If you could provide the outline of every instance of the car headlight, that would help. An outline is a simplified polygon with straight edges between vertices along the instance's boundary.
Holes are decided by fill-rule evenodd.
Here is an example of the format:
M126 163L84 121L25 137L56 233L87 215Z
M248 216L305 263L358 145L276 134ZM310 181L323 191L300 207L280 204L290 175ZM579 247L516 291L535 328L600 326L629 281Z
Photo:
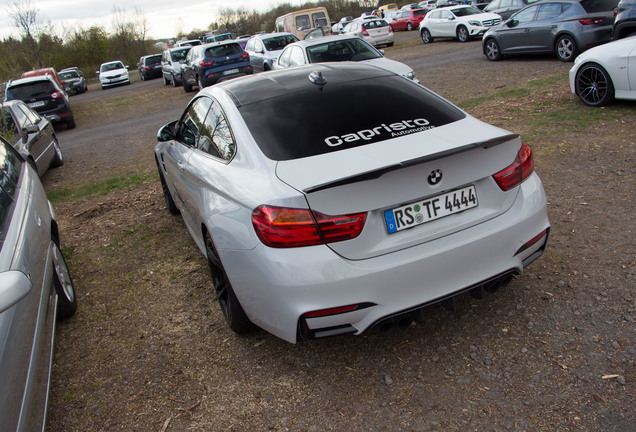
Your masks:
M479 27L481 26L481 22L473 20L472 20L468 22L470 25Z

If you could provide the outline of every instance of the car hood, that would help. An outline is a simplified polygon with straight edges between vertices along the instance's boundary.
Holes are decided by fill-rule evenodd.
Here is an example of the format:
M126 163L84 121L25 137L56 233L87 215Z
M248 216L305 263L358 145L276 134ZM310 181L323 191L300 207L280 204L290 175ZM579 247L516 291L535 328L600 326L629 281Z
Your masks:
M127 69L123 68L122 69L118 69L100 73L100 78L102 77L107 78L119 76L128 73Z
M489 13L485 12L485 13L478 14L460 17L456 18L458 22L467 22L476 20L481 22L485 21L494 20L499 20L503 21L500 15L495 13Z
M383 58L379 58L361 61L360 63L366 63L403 76L408 77L407 74L414 72L410 67L400 62L382 57Z

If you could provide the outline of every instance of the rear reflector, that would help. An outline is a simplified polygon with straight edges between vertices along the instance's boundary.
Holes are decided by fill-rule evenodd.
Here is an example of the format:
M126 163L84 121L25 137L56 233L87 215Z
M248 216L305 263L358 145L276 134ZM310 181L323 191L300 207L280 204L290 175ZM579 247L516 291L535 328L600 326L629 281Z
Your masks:
M503 191L507 191L521 184L525 179L531 175L534 170L534 163L531 148L524 143L521 147L513 163L501 171L493 175L494 180Z
M276 248L283 248L307 246L342 241L352 239L358 236L362 230L366 219L366 213L332 216L304 209L275 207L263 205L255 209L252 214L252 222L258 237L265 245Z
M304 318L312 318L325 316L332 315L349 312L356 310L358 307L357 303L353 305L343 306L339 307L320 310L308 312L304 314Z
M534 237L523 245L515 254L516 255L523 252L531 247L548 234L549 230L549 228L547 228L544 230L536 236Z

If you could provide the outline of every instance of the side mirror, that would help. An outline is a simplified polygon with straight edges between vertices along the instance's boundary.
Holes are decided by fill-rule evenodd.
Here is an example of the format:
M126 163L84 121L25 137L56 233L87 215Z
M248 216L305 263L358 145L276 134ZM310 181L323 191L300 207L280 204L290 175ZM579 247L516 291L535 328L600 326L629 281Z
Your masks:
M8 271L6 272L0 273L0 313L4 312L16 304L22 299L27 296L33 287L31 280L23 273L19 271Z
M31 125L27 125L24 129L25 130L27 134L35 133L39 132L39 129L37 125L29 124Z
M506 21L506 25L509 27L513 27L517 25L519 22L517 20L513 19L508 19L510 20Z
M175 120L165 125L159 129L157 136L157 140L160 142L164 142L176 139L176 126L179 121Z
M127 64L125 67L128 71L129 67Z
M448 21L452 21L455 20L455 17L452 17L452 16L448 18Z

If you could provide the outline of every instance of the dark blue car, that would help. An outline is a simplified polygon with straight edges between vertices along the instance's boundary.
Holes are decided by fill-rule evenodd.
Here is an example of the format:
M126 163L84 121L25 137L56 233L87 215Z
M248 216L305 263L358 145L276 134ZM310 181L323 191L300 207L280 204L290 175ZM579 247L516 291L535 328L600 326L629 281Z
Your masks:
M248 74L252 74L253 70L250 65L249 54L242 49L238 42L232 41L223 41L193 47L189 52L182 67L182 79L184 90L188 92L192 91L192 86L197 86L200 90L221 81Z

